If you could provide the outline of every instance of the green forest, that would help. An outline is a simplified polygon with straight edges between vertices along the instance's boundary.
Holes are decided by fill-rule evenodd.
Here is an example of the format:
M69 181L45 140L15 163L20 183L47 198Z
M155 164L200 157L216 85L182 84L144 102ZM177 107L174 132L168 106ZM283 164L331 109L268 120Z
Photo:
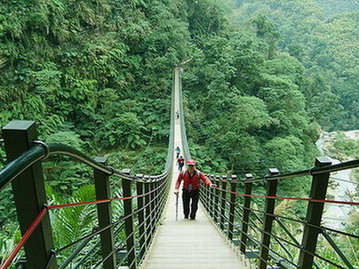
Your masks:
M90 156L109 156L109 164L117 168L131 168L134 173L160 174L164 169L169 135L173 68L186 59L191 60L183 66L183 92L186 127L192 157L197 158L201 170L209 173L236 174L242 176L246 171L262 177L269 167L277 167L282 173L311 167L319 153L315 146L321 131L341 131L359 129L359 35L359 5L357 1L295 0L88 0L0 0L0 127L12 120L34 120L38 123L39 138L49 143L62 143L76 148ZM70 162L77 170L63 170L70 160L56 157L43 165L51 199L76 199L68 197L94 195L85 176L92 172L78 164ZM0 204L0 224L8 235L14 233L16 216L11 200L11 191L8 187ZM306 193L307 179L283 184L282 191L287 195ZM6 161L4 149L0 143L0 165L5 165ZM0 246L0 257L5 254Z
M163 158L168 135L172 69L184 59L192 59L185 67L183 81L190 142L194 156L202 160L203 168L219 172L232 171L236 173L275 165L282 170L296 169L310 162L316 154L313 143L318 137L318 130L341 130L358 129L358 51L356 31L358 27L358 6L354 2L347 6L350 12L334 13L326 12L328 6L319 1L236 1L232 2L208 1L77 1L19 1L3 2L0 11L0 45L1 91L0 125L3 126L12 119L36 120L41 138L50 142L62 141L92 154L111 154L114 162L124 167L135 166L148 172L159 172L163 168L153 164ZM137 155L143 152L147 160L136 165Z

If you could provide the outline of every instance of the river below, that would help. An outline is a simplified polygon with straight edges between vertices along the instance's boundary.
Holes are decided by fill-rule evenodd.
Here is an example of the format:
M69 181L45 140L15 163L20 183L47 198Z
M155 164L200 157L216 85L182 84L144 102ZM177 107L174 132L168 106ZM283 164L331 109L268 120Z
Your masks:
M346 170L332 173L329 181L329 187L327 193L327 199L331 200L344 201L352 201L354 196L356 195L356 187L359 183L355 183L351 177L352 170ZM342 230L343 228L349 220L350 214L354 213L354 211L358 212L359 210L358 208L353 206L347 205L330 204L326 203L324 210L323 219L322 225L335 229ZM327 156L331 160L333 165L342 162L327 155L331 154L325 151L324 144L328 142L332 137L329 133L323 132L320 138L316 143L317 148L321 152L322 156Z

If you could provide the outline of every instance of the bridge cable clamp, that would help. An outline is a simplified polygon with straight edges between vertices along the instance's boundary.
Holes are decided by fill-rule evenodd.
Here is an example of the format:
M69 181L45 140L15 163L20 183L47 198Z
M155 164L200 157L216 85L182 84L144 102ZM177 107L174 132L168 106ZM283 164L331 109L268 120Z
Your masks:
M110 176L114 175L115 171L115 169L111 166L107 166L107 169L108 167L111 171L109 175Z
M309 175L313 175L313 169L316 167L314 166L310 168L309 171Z
M48 158L50 154L50 150L48 145L44 142L40 140L34 140L33 143L36 144L41 145L45 150L45 157L44 155L43 160L47 159Z

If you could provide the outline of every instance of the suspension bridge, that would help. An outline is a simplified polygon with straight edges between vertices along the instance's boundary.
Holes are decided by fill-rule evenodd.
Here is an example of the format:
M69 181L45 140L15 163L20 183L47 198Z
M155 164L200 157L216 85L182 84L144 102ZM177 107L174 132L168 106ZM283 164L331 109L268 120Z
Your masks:
M201 186L201 204L195 221L183 219L181 203L178 203L178 220L176 220L176 197L173 192L178 173L174 156L174 148L179 145L186 160L191 158L187 140L182 95L181 70L178 66L174 71L171 111L171 124L165 169L161 175L132 174L129 169L117 170L106 165L106 158L100 157L93 159L71 147L59 144L51 144L38 140L35 121L12 121L2 128L3 141L8 163L0 172L0 190L11 183L22 237L16 246L1 262L0 269L21 267L21 263L28 268L216 268L325 268L353 268L358 268L358 258L354 255L347 255L345 247L336 242L336 237L346 237L350 240L359 240L359 235L322 225L322 215L326 206L347 206L356 212L359 202L357 198L347 201L330 200L326 196L330 175L335 172L359 167L359 160L332 165L327 158L317 158L313 167L304 170L283 174L275 168L268 169L268 175L262 178L255 178L249 173L243 178L233 175L207 175L218 187ZM52 155L66 155L93 168L93 175L97 200L66 204L48 204L45 191L42 163ZM86 205L97 207L98 226L92 228L92 232L67 245L55 247L49 212ZM308 188L309 197L289 197L277 195L279 181L297 178L309 177L311 182ZM301 202L307 211L305 219L274 211L281 201ZM113 196L110 180L114 178L120 182L120 197ZM113 203L121 203L123 210L121 217L113 219ZM317 245L322 240L334 255L328 256ZM300 239L290 228L292 224L300 226ZM20 255L24 256L20 264L19 259ZM179 119L174 115L179 111ZM63 253L70 253L65 258Z

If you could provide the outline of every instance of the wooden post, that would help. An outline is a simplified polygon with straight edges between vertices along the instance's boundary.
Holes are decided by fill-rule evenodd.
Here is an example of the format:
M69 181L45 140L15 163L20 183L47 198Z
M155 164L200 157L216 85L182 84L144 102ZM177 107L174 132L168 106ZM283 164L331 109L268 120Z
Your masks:
M232 182L230 183L231 187L230 202L229 219L228 236L231 241L233 240L234 224L235 208L236 198L236 194L233 193L236 192L236 183ZM237 178L237 176L236 175L232 175L231 178L232 180L236 180Z
M125 223L126 245L128 256L128 267L131 269L135 269L136 267L135 244L133 231L134 231L133 227L132 204L132 198L130 199L124 200L124 209ZM132 196L131 185L131 181L126 179L122 179L123 196L126 197L130 197ZM121 171L122 172L128 174L130 174L129 168Z
M27 169L12 181L12 186L21 233L23 235L44 207L46 203L46 196L41 162L38 162ZM50 219L48 214L45 216L28 240L24 247L26 258L26 267L29 269L45 268L52 254L52 250L54 245L50 223ZM12 161L34 146L33 141L37 139L36 123L33 121L12 121L2 128L6 154L8 162ZM57 268L56 258L53 256L47 268Z
M214 218L215 212L214 194L214 189L209 187L208 186L209 194L209 212L212 219Z
M250 209L251 197L247 196L244 197L243 206L242 224L241 241L240 245L241 244L240 248L242 253L245 254L246 252L246 245L248 237L248 224L250 220ZM247 195L251 195L252 193L252 182L247 182L249 183L245 183L245 187L244 187L246 196ZM247 181L253 178L253 174L248 173L247 175L246 173L246 179Z
M201 191L201 193L200 198L203 203L204 206L208 213L209 211L210 213L210 191L208 186L203 184ZM211 181L213 180L214 176L212 175L209 176L209 177Z
M156 187L156 183L152 180L154 179L149 179L151 180L150 187L151 191L153 191L151 194L150 198L151 200L151 213L150 213L152 218L151 227L151 236L153 236L155 232L156 224L156 196L155 196L156 194L154 190Z
M144 254L147 248L143 247L145 244L145 236L146 238L145 232L145 228L146 222L145 224L144 210L145 212L144 205L144 197L138 197L137 200L138 213L139 231L139 239L140 237L139 243L142 248L139 254L140 259L141 261L144 256ZM137 181L137 187L136 185L137 191L137 195L143 195L144 193L144 183L140 181ZM143 180L143 175L141 174L142 175L137 175L137 178L141 180L142 178Z
M219 189L215 189L215 198L214 205L215 203L214 220L216 224L218 224L219 218L219 210L220 212L219 207L220 203L219 205L219 199L220 193ZM220 181L215 180L215 184L219 186L218 183ZM214 178L213 179L214 181Z
M116 268L116 253L114 245L114 239L113 226L101 232L100 236L101 240L102 256L104 259L107 257L103 264L103 268L107 269L111 269ZM97 200L103 200L111 198L110 186L109 181L109 176L105 173L97 169L94 169L95 188ZM111 203L109 202L107 203L97 204L98 217L99 221L99 229L102 229L112 224L112 216ZM98 157L94 160L104 165L105 165L108 157Z
M274 217L269 215L274 213L275 205L275 199L271 198L266 198L265 203L265 212L268 213L264 215L263 224L263 231L261 239L260 254L259 269L267 269L267 263L269 255L269 251L270 241ZM278 183L278 180L267 180L267 191L266 196L276 196L277 187ZM269 170L270 175L273 176L279 174L279 171L275 168Z
M160 192L159 185L160 187L160 182L159 182L157 177L155 177L154 179L153 177L154 184L153 182L154 189L158 189L154 192L154 208L156 209L155 214L156 223L158 223L158 222L160 218L161 211L160 202ZM156 225L155 226L156 228Z
M148 249L149 248L152 237L151 228L152 219L151 210L151 205L150 201L151 199L151 195L149 194L150 190L149 176L145 176L145 181L146 181L144 185L145 187L145 191L146 195L145 196L145 215L146 227L145 231L146 235L146 249Z
M318 237L320 230L312 226L320 226L324 207L324 202L309 202L306 217L306 222L310 225L305 225L303 234L302 243L302 247L300 252L299 261L299 268L312 268L314 256L308 253L315 253ZM330 173L326 173L320 174L313 176L310 193L310 199L324 200L326 196ZM327 157L316 158L315 167L321 167L331 165L331 161Z
M225 218L226 198L226 192L224 191L222 191L221 196L221 203L220 220L220 227L223 232L225 228L224 226ZM222 182L222 189L226 190L227 184L227 182L223 181Z

